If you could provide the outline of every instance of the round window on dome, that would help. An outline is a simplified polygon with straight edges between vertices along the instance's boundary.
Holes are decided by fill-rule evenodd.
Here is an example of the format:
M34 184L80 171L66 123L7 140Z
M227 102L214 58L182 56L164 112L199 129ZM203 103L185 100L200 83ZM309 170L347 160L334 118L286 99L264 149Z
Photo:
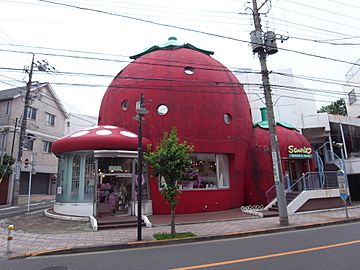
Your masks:
M159 105L157 109L157 113L160 115L166 115L168 112L168 107L166 105L162 104L160 105Z
M224 116L224 121L226 124L230 124L232 120L232 117L230 113L225 113Z
M127 99L125 100L121 103L121 108L125 111L129 109L129 102Z
M190 75L194 74L195 71L193 67L188 66L184 68L184 73Z

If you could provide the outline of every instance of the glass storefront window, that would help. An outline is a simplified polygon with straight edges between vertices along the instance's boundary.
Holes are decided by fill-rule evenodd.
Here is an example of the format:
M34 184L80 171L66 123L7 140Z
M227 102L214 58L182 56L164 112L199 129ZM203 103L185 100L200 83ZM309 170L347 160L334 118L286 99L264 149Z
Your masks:
M98 169L99 173L105 174L110 173L131 174L132 172L132 163L133 159L125 158L99 158L98 161Z
M71 192L72 195L77 196L79 191L80 177L80 157L79 155L75 155L73 159L72 173Z
M61 156L58 160L58 167L57 178L56 197L56 201L59 202L63 202L63 197L65 172L65 168L66 168L65 164L65 160L64 156Z
M87 200L92 200L94 197L94 190L96 174L95 163L95 157L94 159L93 155L87 155L85 161L85 170L84 195L84 199Z
M96 174L95 167L95 160L92 153L83 153L74 155L70 153L61 156L59 160L57 181L56 202L69 203L90 203L94 201L94 187Z
M224 154L198 153L194 153L192 156L193 167L197 169L198 175L197 180L183 180L178 183L179 187L184 190L189 189L214 189L229 188L229 166L228 155Z

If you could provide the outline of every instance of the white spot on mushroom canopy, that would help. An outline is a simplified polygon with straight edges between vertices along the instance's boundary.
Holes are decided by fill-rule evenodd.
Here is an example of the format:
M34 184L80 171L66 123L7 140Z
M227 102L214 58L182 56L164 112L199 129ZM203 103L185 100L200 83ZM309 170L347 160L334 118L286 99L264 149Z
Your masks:
M75 133L70 136L71 137L78 137L83 136L89 133L89 131L82 131Z
M117 129L117 127L115 126L110 125L107 125L103 126L104 128L109 129Z
M100 130L96 131L96 134L98 135L105 136L103 135L108 135L112 134L112 131L108 130Z
M136 138L137 136L137 135L131 132L125 131L120 131L120 134L124 136L132 138Z

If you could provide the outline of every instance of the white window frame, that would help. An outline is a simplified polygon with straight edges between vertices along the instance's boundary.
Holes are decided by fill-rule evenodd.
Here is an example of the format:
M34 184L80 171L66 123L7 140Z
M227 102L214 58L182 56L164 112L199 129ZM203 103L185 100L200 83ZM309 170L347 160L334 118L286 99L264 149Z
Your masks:
M46 113L46 125L51 126L55 126L55 121L56 117L55 115L50 113Z
M11 101L7 101L6 104L5 111L5 115L10 115L11 111Z
M37 109L33 107L31 107L29 106L27 110L27 119L36 120Z
M23 149L27 151L33 151L34 146L35 136L34 134L26 134L25 140L23 145Z
M43 152L46 153L51 154L52 152L51 153L52 142L50 141L43 140Z

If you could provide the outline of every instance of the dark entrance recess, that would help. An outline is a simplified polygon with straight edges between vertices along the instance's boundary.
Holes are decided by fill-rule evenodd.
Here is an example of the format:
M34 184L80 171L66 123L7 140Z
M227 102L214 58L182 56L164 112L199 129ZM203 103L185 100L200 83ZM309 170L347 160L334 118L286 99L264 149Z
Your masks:
M359 174L355 174L353 175L348 175L349 188L352 201L360 201L360 176Z
M4 177L1 181L0 186L0 204L6 204L7 202L8 186L8 177Z

